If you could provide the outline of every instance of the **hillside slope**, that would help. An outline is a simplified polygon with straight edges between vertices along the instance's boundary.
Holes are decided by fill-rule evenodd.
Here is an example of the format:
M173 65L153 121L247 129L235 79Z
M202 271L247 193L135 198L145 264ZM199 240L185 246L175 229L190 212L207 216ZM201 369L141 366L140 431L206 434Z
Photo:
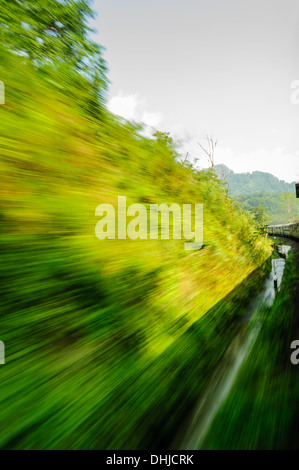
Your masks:
M0 270L2 303L1 312L1 338L6 346L7 363L1 370L1 397L5 405L0 408L0 420L5 431L0 437L1 448L90 448L137 448L161 445L161 437L171 427L175 408L182 416L197 392L190 366L198 367L197 380L203 385L208 372L229 342L234 326L233 320L242 313L234 296L225 310L214 310L214 316L205 316L270 255L271 250L267 241L255 232L246 214L237 210L220 183L210 176L185 167L176 161L174 150L163 141L142 137L134 125L121 123L104 109L98 116L90 114L84 85L75 83L66 70L37 70L23 58L0 51L1 79L6 83L6 104L0 107L1 127L1 243L2 261ZM101 203L116 205L118 195L125 195L129 203L179 203L204 203L204 249L192 252L184 250L184 240L98 240L95 235L95 209Z

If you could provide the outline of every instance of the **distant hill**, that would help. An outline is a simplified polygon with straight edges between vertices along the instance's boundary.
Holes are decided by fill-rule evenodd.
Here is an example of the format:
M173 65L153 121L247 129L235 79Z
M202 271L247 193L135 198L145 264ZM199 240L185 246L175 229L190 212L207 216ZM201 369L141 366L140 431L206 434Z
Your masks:
M226 166L222 164L215 166L215 170L218 177L227 182L228 186L228 192L245 210L250 212L254 208L262 206L267 210L267 223L271 224L288 223L299 220L299 201L296 197L295 192L295 183L287 183L268 173L257 171L250 173L235 173Z
M246 211L250 211L254 208L262 206L266 209L268 215L267 220L267 224L281 224L299 221L299 201L296 197L295 193L271 193L257 192L257 193L246 195L242 195L235 198L235 199Z
M248 195L262 192L269 193L295 193L295 183L288 183L281 180L269 173L257 171L250 173L236 173L221 163L220 165L215 165L215 170L218 177L225 180L228 184L228 188L229 194L233 197L241 196L245 194Z

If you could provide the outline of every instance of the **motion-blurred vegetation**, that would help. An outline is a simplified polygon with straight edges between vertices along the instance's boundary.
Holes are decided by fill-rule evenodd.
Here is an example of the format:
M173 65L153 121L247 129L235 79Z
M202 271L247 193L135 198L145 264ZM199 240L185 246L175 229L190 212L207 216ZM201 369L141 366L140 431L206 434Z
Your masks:
M214 419L202 448L209 449L283 449L298 449L298 408L297 404L299 388L298 379L298 372L290 360L292 336L294 329L295 293L299 281L293 255L287 260L282 289L278 294L274 304L271 308L265 308L259 321L262 325L261 331L253 349L244 362L239 375L225 402ZM257 320L253 317L252 321L253 327Z
M6 347L6 365L1 367L0 447L5 448L148 448L166 445L173 431L204 385L206 378L229 343L247 298L252 295L254 282L248 282L238 297L230 293L271 254L269 241L257 233L248 215L237 208L220 181L179 162L174 143L158 134L151 139L143 136L139 125L119 120L105 109L106 69L100 47L88 39L88 20L91 10L85 1L32 0L23 2L1 0L1 20L0 79L5 83L5 105L0 106L1 130L1 243L1 337ZM118 195L125 195L129 203L204 203L204 248L194 252L184 251L184 240L98 240L95 236L95 207L104 202L116 205Z

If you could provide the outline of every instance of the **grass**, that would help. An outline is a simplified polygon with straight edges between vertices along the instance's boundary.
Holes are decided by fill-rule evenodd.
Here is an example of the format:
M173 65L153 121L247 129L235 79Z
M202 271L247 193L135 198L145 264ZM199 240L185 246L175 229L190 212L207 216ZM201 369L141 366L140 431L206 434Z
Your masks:
M294 289L298 288L298 276L294 255L289 255L286 264L282 287L278 293L274 305L270 308L264 309L262 316L259 320L262 326L254 347L243 364L232 390L215 418L203 443L201 448L210 449L298 449L298 432L296 428L298 420L298 414L297 399L299 390L298 381L298 368L291 363L290 358L291 352L290 345L293 340L293 328L295 305ZM253 316L252 323L257 320Z

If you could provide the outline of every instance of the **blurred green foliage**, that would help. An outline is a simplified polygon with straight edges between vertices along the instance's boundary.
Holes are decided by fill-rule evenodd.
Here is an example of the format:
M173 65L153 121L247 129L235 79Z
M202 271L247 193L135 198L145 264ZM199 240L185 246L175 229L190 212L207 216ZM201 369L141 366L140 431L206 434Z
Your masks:
M263 324L253 349L244 362L232 390L216 416L202 445L206 449L253 449L257 450L282 449L298 449L298 369L290 361L291 350L290 345L294 339L294 313L296 305L296 291L299 279L293 254L287 260L282 288L277 295L274 305L270 308L265 308L259 321ZM252 323L257 321L253 316Z
M70 69L82 74L95 83L99 90L104 87L107 81L106 74L107 68L102 56L102 47L88 37L92 30L88 24L90 18L95 18L89 0L41 0L37 2L33 0L26 0L22 2L18 0L2 0L0 12L0 34L2 46L6 47L19 55L29 58L32 63L39 67L50 65L54 68L63 64Z
M84 71L86 44L86 2L45 1L39 2L2 2L1 24L0 77L6 87L5 105L0 106L1 132L0 242L1 258L1 337L6 347L6 363L1 369L0 448L44 449L71 448L149 448L163 445L198 393L233 334L241 311L239 301L245 305L255 283L251 283L235 297L233 290L270 256L271 248L267 239L257 234L247 214L237 209L219 180L180 163L173 142L163 137L163 133L151 139L143 137L137 124L120 121L106 110L104 104L105 80L101 58L97 74ZM204 249L194 252L184 251L184 240L98 240L95 236L95 208L102 202L116 206L118 195L125 195L129 203L204 203Z

